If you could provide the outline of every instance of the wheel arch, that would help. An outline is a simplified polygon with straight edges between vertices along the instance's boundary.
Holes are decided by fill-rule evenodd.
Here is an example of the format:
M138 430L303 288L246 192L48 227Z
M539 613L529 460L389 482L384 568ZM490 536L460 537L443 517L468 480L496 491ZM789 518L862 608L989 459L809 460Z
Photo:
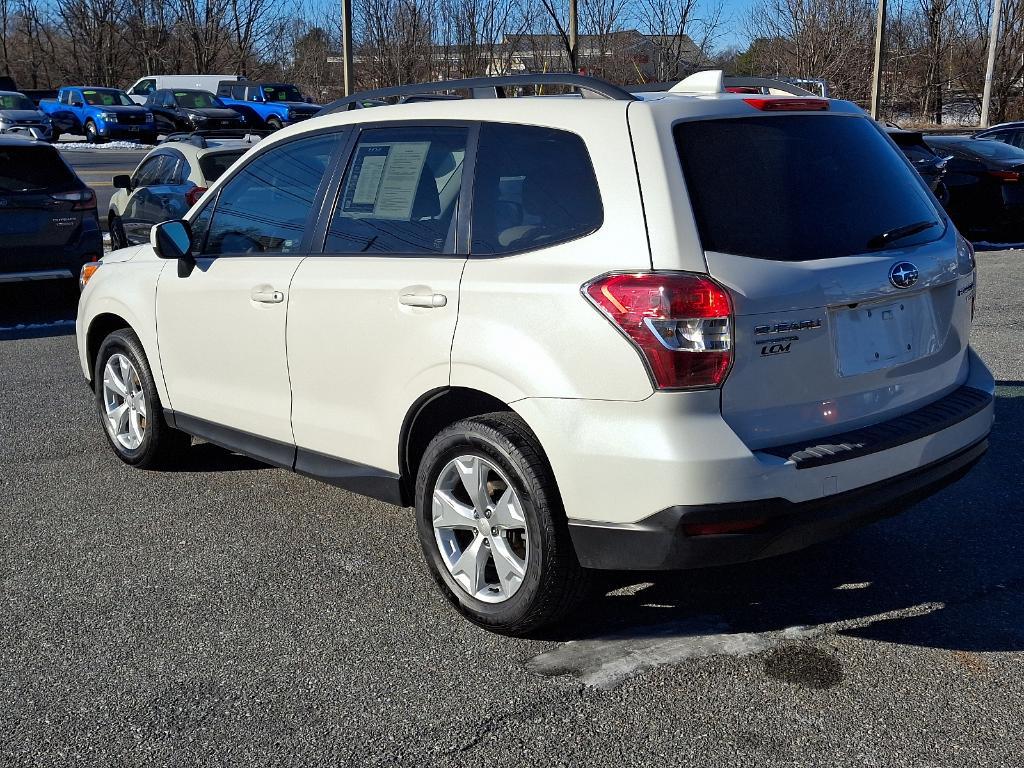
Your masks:
M111 312L103 312L98 314L90 321L86 335L86 357L90 379L94 370L100 347L104 339L112 333L118 330L125 329L133 330L131 324L121 315Z
M445 427L460 420L496 411L515 412L513 407L499 398L481 390L464 387L442 387L426 393L416 400L409 409L403 422L399 442L399 454L400 490L403 504L408 506L414 503L415 484L419 463L430 441Z

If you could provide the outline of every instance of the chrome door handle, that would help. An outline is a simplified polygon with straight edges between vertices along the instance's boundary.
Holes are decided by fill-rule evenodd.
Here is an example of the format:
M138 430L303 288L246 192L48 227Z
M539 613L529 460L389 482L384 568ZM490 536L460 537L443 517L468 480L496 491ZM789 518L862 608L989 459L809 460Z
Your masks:
M408 306L428 308L438 308L446 306L447 302L447 298L444 294L435 293L431 294L401 294L398 301L403 305Z
M274 304L283 302L284 298L284 293L280 291L265 287L259 287L252 290L250 296L253 301L261 303Z

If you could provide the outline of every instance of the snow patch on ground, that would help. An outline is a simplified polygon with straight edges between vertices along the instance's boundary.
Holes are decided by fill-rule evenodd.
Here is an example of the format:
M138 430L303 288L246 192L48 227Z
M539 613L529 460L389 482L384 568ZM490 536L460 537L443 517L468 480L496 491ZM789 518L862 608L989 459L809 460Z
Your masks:
M991 243L984 241L974 242L973 245L976 251L1014 250L1024 249L1024 243Z
M155 145L149 145L126 141L115 141L102 144L95 144L83 142L63 142L53 145L61 151L105 151L144 150L152 149Z

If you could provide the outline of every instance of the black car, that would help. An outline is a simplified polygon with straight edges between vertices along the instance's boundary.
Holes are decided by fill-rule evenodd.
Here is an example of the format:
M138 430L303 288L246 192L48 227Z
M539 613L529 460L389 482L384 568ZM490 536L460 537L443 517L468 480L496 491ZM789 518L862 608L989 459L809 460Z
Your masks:
M244 116L224 105L217 96L207 91L184 89L161 89L153 92L148 96L145 106L153 113L158 131L165 134L181 131L228 129L235 130L246 127L247 122Z
M1024 148L1024 122L1012 122L1008 123L1004 123L974 134L973 138L978 139L989 139L1012 145L1017 147Z
M922 133L918 131L905 130L891 125L885 128L886 132L907 158L922 177L935 195L944 206L948 200L948 192L944 183L944 179L948 157L941 156L926 144Z
M98 260L102 254L102 240L94 192L81 181L55 148L46 143L18 136L0 136L0 283L63 278L77 278L83 263Z
M949 155L944 182L950 196L945 207L958 229L970 239L997 242L1020 241L1024 236L1024 150L998 141L976 139L970 136L926 136L925 140L939 155Z

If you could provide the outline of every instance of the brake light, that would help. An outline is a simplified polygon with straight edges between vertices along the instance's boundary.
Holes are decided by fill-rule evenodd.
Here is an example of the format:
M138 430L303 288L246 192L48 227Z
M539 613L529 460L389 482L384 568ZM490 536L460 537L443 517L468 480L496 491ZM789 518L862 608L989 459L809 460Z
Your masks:
M992 177L1003 181L1012 182L1020 181L1022 175L1018 172L1012 171L1006 171L993 170L988 171L988 175Z
M195 205L201 197L207 190L207 188L198 186L191 189L186 193L185 198L187 204L189 208Z
M85 189L62 193L55 193L51 195L52 198L59 201L72 203L72 210L95 210L97 207L95 194L91 188L85 188Z
M828 99L806 98L774 97L776 98L746 98L742 100L756 109L763 111L824 111L829 109L829 103Z
M706 277L682 273L649 272L607 275L583 285L584 295L624 333L642 355L657 389L689 389L721 386L731 368L733 357L731 333L732 323L731 301L726 291Z

